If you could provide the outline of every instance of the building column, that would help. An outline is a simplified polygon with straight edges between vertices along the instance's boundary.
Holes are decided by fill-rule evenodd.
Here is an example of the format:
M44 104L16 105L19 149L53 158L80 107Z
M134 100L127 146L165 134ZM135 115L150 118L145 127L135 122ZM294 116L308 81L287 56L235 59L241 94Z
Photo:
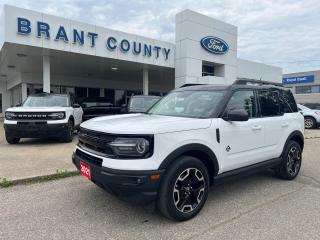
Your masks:
M22 103L27 97L27 83L21 83L21 97Z
M148 72L149 73L148 69L143 69L143 95L148 95L149 93L149 78L148 74L149 76Z
M48 56L43 56L43 92L51 93L50 92L50 57Z

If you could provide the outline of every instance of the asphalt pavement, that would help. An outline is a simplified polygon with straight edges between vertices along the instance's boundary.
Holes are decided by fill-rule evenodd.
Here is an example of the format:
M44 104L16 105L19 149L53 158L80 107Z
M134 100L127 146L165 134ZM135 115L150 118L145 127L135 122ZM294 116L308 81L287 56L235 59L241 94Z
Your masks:
M168 220L157 214L152 206L136 207L120 201L107 193L83 177L79 176L49 182L16 186L0 190L0 239L163 239L272 239L320 239L320 147L320 139L308 139L303 157L303 165L299 177L293 181L286 181L278 179L269 171L213 187L210 191L208 201L199 215L190 221L179 223Z

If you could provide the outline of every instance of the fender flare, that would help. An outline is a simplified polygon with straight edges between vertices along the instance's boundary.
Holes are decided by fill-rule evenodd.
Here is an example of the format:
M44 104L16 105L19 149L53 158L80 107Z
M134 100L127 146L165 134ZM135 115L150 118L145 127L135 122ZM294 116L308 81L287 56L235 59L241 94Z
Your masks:
M293 131L288 137L283 148L283 150L281 154L281 156L282 156L285 149L285 148L290 140L298 138L300 142L297 143L301 144L301 148L303 152L304 146L304 137L302 133L300 131L296 130L297 131Z
M219 166L217 158L213 151L208 147L205 145L197 143L194 143L190 144L184 145L176 149L172 152L164 159L159 167L159 169L165 169L180 156L184 155L189 152L196 151L206 155L212 163L214 168L214 176L218 175L219 170Z

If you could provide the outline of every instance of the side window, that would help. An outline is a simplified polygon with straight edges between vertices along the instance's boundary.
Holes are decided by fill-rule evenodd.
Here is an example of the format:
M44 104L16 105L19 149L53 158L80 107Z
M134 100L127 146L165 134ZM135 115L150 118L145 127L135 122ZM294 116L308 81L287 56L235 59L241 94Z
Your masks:
M297 105L293 96L292 92L289 90L283 90L282 92L282 96L281 96L288 108L289 106L290 110L289 112L296 112L298 111L297 106Z
M242 109L247 111L249 115L249 118L253 118L257 117L257 106L254 93L252 90L241 90L235 92L230 99L226 109L227 111L235 109Z
M258 93L258 97L260 105L261 116L263 117L276 116L282 115L282 113L279 98L279 91L277 90L259 90Z

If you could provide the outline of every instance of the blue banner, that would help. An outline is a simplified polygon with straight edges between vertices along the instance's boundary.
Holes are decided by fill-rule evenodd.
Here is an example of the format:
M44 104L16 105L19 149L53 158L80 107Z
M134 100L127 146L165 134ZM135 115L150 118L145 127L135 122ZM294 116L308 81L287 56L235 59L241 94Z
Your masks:
M303 76L293 77L283 78L283 79L282 83L285 84L290 84L307 83L314 82L314 75L310 75L308 76Z

